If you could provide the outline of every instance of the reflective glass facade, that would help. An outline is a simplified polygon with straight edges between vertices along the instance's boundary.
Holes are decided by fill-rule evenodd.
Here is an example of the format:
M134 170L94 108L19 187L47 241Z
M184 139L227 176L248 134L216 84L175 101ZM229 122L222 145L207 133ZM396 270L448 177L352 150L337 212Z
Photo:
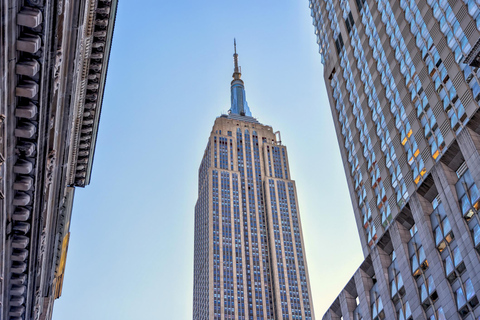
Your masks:
M480 269L478 213L480 194L476 186L480 181L480 115L478 111L480 99L480 1L461 0L310 0L310 6L324 69L324 76L341 153L346 164L345 171L365 260L324 316L325 319L443 319L480 319L478 296L480 289Z

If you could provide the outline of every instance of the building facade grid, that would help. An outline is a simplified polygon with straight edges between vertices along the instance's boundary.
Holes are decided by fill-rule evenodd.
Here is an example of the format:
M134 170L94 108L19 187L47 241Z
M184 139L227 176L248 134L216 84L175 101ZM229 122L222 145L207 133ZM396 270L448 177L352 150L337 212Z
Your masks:
M479 120L480 78L480 5L479 1L429 0L310 0L310 6L324 69L324 76L354 212L365 260L324 315L325 319L480 319L478 295L480 291L480 231L478 214L480 195L477 187L480 182L480 124Z

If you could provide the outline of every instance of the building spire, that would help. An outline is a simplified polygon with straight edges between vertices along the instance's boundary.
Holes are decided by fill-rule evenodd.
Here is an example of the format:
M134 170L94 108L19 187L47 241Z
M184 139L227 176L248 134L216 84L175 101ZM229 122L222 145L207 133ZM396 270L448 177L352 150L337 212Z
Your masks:
M252 116L247 103L245 91L243 79L242 81L241 76L241 68L238 64L238 55L236 49L236 40L234 37L234 68L233 79L231 83L231 107L229 111L230 114L235 114L243 116Z
M241 69L238 64L238 55L236 51L236 40L234 37L234 71L233 76L234 80L240 80L241 76Z

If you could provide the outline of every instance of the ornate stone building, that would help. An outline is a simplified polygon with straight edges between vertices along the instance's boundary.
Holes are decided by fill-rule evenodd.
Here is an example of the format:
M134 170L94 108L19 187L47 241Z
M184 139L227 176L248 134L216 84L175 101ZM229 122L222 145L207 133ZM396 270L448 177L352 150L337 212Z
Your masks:
M64 271L69 238L69 226L75 187L83 187L89 184L114 25L117 0L5 0L1 2L0 17L0 191L0 319L18 320L25 319L51 319L54 300L61 295Z

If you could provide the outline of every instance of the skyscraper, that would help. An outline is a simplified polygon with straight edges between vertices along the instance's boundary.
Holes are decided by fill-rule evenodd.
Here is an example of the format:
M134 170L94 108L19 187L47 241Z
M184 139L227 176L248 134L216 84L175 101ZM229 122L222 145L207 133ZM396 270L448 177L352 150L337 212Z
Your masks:
M365 260L325 314L323 319L480 319L479 297L480 291L480 217L478 212L480 193L480 116L479 112L480 88L479 54L480 50L480 5L478 1L460 0L310 0L310 6L324 67L324 76L349 189Z
M225 319L314 319L310 288L295 183L291 178L286 147L281 144L279 132L274 132L272 127L260 123L252 116L246 101L245 90L235 48L233 80L231 84L231 106L228 115L222 115L215 120L199 170L198 198L195 209L194 288L193 316L194 320Z

